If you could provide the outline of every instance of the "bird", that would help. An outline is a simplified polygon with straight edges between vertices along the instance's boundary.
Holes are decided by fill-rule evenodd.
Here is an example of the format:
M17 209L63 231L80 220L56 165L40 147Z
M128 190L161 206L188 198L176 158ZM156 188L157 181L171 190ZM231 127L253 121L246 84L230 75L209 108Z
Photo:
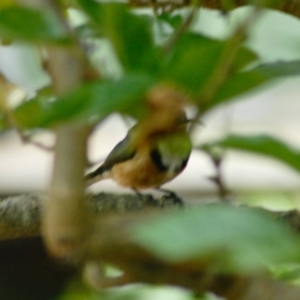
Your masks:
M176 201L181 202L181 199L173 192L161 188L162 185L178 176L185 168L188 162L192 149L192 143L189 135L187 131L188 119L183 111L176 119L173 125L165 129L150 131L145 135L143 135L143 125L139 122L129 130L125 138L116 145L109 154L102 165L85 176L86 185L89 186L94 183L104 179L112 179L117 182L120 186L130 188L137 192L146 189L157 189L168 193Z

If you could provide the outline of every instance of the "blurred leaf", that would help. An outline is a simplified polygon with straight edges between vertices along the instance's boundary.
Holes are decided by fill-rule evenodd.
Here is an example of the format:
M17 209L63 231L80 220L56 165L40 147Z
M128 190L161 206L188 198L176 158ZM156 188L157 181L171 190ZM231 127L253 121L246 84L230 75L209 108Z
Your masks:
M228 12L227 11L237 8L236 7L236 5L234 1L232 0L223 0L219 1L221 2L222 11Z
M191 33L187 33L178 41L169 57L165 66L165 77L174 81L180 85L195 93L199 92L204 84L205 84L217 67L225 46L225 42L209 38L199 34ZM239 51L235 62L234 62L232 71L236 71L241 69L257 58L256 54L249 50L243 47L241 47Z
M241 71L251 63L257 60L258 60L258 56L256 53L249 49L243 46L240 47L240 48L233 64L233 70L236 71Z
M273 276L280 280L288 281L288 282L299 285L300 281L300 267L299 263L293 263L291 264L286 264L275 266L271 266L271 271Z
M252 5L256 5L264 7L276 7L280 4L283 5L285 1L281 0L248 0L248 3Z
M262 64L248 71L238 72L229 77L227 81L222 85L215 96L213 100L206 109L209 109L224 102L231 101L236 97L244 94L244 93L252 91L257 88L262 86L263 84L270 83L271 81L280 77L289 76L296 76L300 75L300 60L296 60L292 61L284 62L283 61L272 63Z
M43 127L51 126L59 122L65 121L69 119L89 119L91 116L97 120L101 119L114 112L119 112L131 115L135 113L139 108L145 106L141 100L146 91L155 81L149 76L139 74L137 75L126 75L121 80L115 81L99 81L85 84L79 87L67 94L54 101L50 101L44 97L38 96L33 99L26 102L20 106L15 111L15 117L20 127L24 128Z
M151 299L152 293L154 291L154 299L159 298L155 292L158 288L150 285L134 284L129 285L121 286L117 288L111 288L103 289L96 291L88 286L81 278L77 278L71 281L61 296L57 300L134 300ZM160 289L165 289L167 290L171 288L165 287L160 287Z
M176 44L165 66L165 77L174 81L180 85L194 92L197 92L210 76L222 52L223 47L222 43L205 37L201 35L189 33L191 34L185 34Z
M244 0L244 5L255 5L261 7L278 7L278 3L279 4L283 5L284 0L246 0L245 2ZM230 10L232 10L236 8L237 4L235 0L220 0L222 9L223 10L226 12Z
M292 211L298 207L299 197L299 193L292 191L279 191L278 189L274 189L270 191L254 191L250 193L244 194L244 192L240 203L248 205L252 207L262 207L276 211Z
M251 91L259 87L267 82L268 78L259 72L253 71L248 71L237 73L231 76L220 88L217 92L212 102L207 106L210 108L220 104L227 101Z
M1 9L8 6L12 6L15 2L14 0L1 0L0 5L0 9Z
M62 27L59 23L54 15L47 11L40 11L18 6L11 6L0 10L0 36L3 38L9 38L18 39L37 42L39 41L66 42L67 38L64 31Z
M119 3L97 3L93 1L78 0L78 2L95 23L100 33L110 39L119 58L124 68L129 71L136 70L147 70L150 72L157 72L159 62L157 49L154 46L149 22L144 18L129 12L128 5Z
M137 75L128 75L124 76L121 80L114 82L107 82L104 84L100 84L96 85L93 91L93 95L91 104L88 111L90 115L97 113L99 114L99 117L103 117L113 112L118 112L126 114L139 118L140 116L135 114L145 109L145 103L142 101L145 93L156 81L151 76L144 74L139 74Z
M269 157L274 158L284 163L293 168L300 173L300 152L298 149L294 149L282 141L273 137L266 135L254 135L250 136L234 135L230 135L224 139L220 141L203 146L203 148L212 147L220 147L231 148L231 149L247 151L258 154L265 155Z
M159 14L157 17L158 20L163 21L167 23L172 27L175 29L176 28L180 25L181 25L183 21L183 17L180 15L179 14L173 15L169 13L161 13L163 14Z
M291 61L279 61L274 63L262 64L260 65L256 68L254 70L268 77L287 76L295 76L300 75L300 60L295 60Z
M266 265L270 263L286 262L299 258L299 250L300 242L297 236L278 220L274 220L271 216L264 212L256 209L232 207L227 205L209 205L169 214L137 226L133 230L133 239L140 245L164 260L178 263L193 260L206 261L211 258L211 268L216 267L225 271L251 271L266 270Z
M99 20L98 21L100 13L99 2L98 2L94 0L87 0L89 1L83 0L77 0L76 2L87 15L97 24Z
M57 298L53 299L54 300L99 300L99 297L98 293L90 288L80 280L76 278L70 281L70 282L63 293Z
M8 128L6 123L3 118L3 116L0 112L0 133Z
M38 95L32 99L25 102L18 106L13 113L18 125L19 126L24 129L32 128L37 127L44 127L48 114L52 107L53 103L43 96Z

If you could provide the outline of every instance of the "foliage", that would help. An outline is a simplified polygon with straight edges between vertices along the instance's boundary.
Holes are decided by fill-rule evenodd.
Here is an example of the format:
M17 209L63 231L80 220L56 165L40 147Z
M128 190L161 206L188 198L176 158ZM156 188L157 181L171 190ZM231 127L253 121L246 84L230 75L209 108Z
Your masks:
M251 135L247 136L233 135L228 135L225 139L209 144L204 145L200 148L207 151L213 151L213 147L232 148L230 149L242 150L267 156L278 160L293 168L300 173L300 151L292 148L283 142L273 137L266 135Z
M168 215L160 219L154 220L145 224L141 224L135 230L135 238L139 243L155 253L160 257L171 262L183 262L192 260L199 261L204 261L209 264L210 268L224 272L240 271L251 272L266 268L267 265L291 261L298 258L299 242L288 229L277 222L265 213L257 209L241 208L234 209L226 205L211 205L209 206Z
M115 3L100 3L95 1L77 0L70 3L86 17L85 31L76 30L70 35L61 21L54 12L21 7L13 4L0 6L0 38L25 42L39 47L47 45L65 47L78 46L78 41L84 42L88 39L109 40L122 68L122 76L116 80L104 78L86 82L65 94L57 96L52 91L46 95L42 89L32 98L25 101L9 112L9 119L5 110L0 113L0 126L3 131L16 127L22 130L51 129L58 124L69 121L92 122L96 124L114 112L121 113L139 119L143 117L146 108L143 97L148 89L159 82L170 82L189 95L201 115L209 112L214 108L234 100L241 101L244 94L252 92L282 76L295 76L300 74L300 61L285 61L262 64L257 53L243 45L247 30L247 22L241 24L229 39L219 40L189 31L185 18L164 12L156 17L139 15L131 11L125 4ZM189 259L206 260L211 263L213 269L219 268L223 271L236 272L266 270L266 264L298 260L299 240L282 225L259 211L248 209L230 209L226 206L220 205L198 210L169 214L153 223L144 224L132 230L132 238L142 246L164 260L181 262ZM196 147L200 151L212 152L215 147L223 149L235 149L263 155L279 160L300 173L300 151L270 136L243 136L231 135L219 141ZM174 29L165 43L157 44L153 35L153 27L155 23L170 25ZM172 47L168 47L171 39L176 41ZM12 124L6 120L13 120Z
M10 6L0 10L0 17L1 21L0 28L0 34L1 38L19 39L22 40L36 42L60 42L67 41L68 39L62 27L54 15L46 11L47 12L42 13L33 9L24 8L16 6Z
M129 74L114 82L113 81L101 80L86 83L79 87L60 97L55 102L51 101L41 93L35 97L25 102L16 108L14 116L18 124L22 128L43 128L71 119L77 119L86 120L93 117L99 120L104 118L114 112L125 113L134 115L134 109L138 110L140 104L136 104L145 92L155 81L150 74L143 74Z

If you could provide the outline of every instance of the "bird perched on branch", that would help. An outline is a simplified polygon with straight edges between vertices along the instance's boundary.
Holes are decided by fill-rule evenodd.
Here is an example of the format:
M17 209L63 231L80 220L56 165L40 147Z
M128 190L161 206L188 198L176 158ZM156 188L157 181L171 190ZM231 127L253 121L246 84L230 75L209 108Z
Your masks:
M188 121L182 108L173 106L167 107L164 112L160 104L159 109L154 109L149 118L138 123L129 130L126 137L114 147L102 165L94 171L85 176L87 186L104 179L113 179L120 185L124 187L129 187L137 191L152 188L159 189L161 185L171 180L180 174L186 166L192 149L192 144L187 129ZM176 198L175 193L166 191Z

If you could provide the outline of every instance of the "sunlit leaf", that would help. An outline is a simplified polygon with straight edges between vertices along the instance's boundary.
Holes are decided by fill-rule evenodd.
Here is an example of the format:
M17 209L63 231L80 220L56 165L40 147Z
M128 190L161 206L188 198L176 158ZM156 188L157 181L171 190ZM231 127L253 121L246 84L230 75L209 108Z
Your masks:
M43 41L62 42L66 42L67 38L65 33L62 27L55 16L48 11L40 11L23 7L17 6L10 6L0 10L0 37L3 38L14 39L18 39L30 41Z
M230 135L224 139L217 142L209 145L205 145L204 147L215 147L215 146L245 151L267 156L278 160L282 162L291 167L300 173L300 151L297 149L291 147L283 141L267 135L250 135L246 136L240 135Z
M202 260L213 258L210 262L212 268L216 267L228 271L254 271L265 269L267 264L299 259L299 238L277 220L272 219L268 214L256 209L231 207L227 205L208 205L179 212L171 213L139 225L133 229L133 238L140 246L144 247L162 259L172 262L183 262L193 260Z
M272 275L278 279L292 283L299 285L300 281L300 267L299 263L294 263L290 264L285 264L277 266L273 266L271 269Z
M4 8L5 7L11 6L16 2L13 0L1 0L0 5L0 9Z
M24 128L43 127L47 127L71 119L76 119L87 120L92 117L96 120L99 120L114 112L119 112L139 117L134 114L145 106L143 102L143 96L148 88L156 82L150 77L145 75L139 74L137 75L128 75L117 81L108 81L100 80L96 82L84 84L59 98L54 101L38 96L33 99L26 102L17 108L15 112L15 117L20 127Z

